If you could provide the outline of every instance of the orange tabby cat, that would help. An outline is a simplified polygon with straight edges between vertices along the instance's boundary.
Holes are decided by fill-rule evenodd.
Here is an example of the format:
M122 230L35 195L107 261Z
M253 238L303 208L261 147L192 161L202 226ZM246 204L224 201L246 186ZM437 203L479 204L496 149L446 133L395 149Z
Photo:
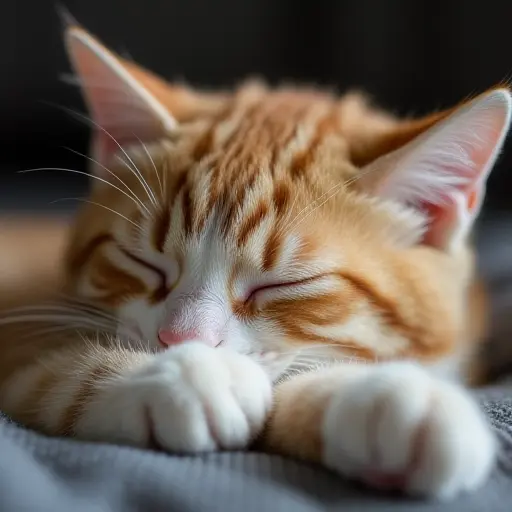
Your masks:
M511 98L507 89L494 89L457 108L414 121L401 121L369 107L359 95L337 97L314 90L288 88L272 89L251 82L233 92L208 93L171 85L111 52L79 26L69 26L65 39L91 112L94 135L91 159L95 180L89 199L74 222L64 260L62 285L44 285L56 302L40 306L40 296L24 299L26 307L4 314L0 342L0 408L16 419L48 433L187 452L242 448L258 439L258 448L318 461L346 476L378 486L395 486L409 493L445 499L483 484L495 460L495 444L490 428L463 385L471 376L482 328L482 296L476 284L468 237L484 196L485 182L501 148L510 120Z

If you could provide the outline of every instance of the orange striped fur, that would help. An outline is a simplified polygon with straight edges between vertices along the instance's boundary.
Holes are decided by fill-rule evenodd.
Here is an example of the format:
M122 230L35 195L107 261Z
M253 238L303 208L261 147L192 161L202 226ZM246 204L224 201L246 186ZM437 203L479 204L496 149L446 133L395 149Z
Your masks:
M172 86L115 55L115 59L173 115L178 128L162 130L158 138L125 147L126 153L108 163L109 174L100 175L109 183L94 183L89 199L75 218L66 245L46 239L43 244L59 249L19 265L27 280L17 284L26 296L9 301L10 292L0 295L0 306L43 304L42 294L59 298L62 292L75 301L57 318L59 310L29 309L0 323L0 408L26 424L52 434L98 438L79 423L85 411L112 382L150 360L161 348L157 332L165 318L175 319L177 325L225 314L216 325L223 344L243 354L274 353L271 374L277 382L298 360L299 368L335 361L379 362L412 359L435 371L448 361L445 373L468 381L483 330L484 307L474 274L472 249L465 244L453 254L422 243L426 217L417 211L366 193L361 168L409 143L452 113L453 109L418 120L399 120L374 108L358 93L340 97L312 89L286 87L273 89L259 83L246 83L233 92L205 93ZM319 421L332 390L345 382L342 372L332 369L289 378L275 388L276 406L261 442L263 447L319 461L324 450ZM136 344L116 338L116 326L106 327L113 317L136 329ZM64 276L51 276L51 282L29 276L39 268L63 269ZM0 266L9 274L19 263L0 254ZM24 247L14 236L1 244L3 254L7 245ZM211 305L213 313L194 309ZM265 287L285 283L281 290ZM105 313L94 315L91 306Z

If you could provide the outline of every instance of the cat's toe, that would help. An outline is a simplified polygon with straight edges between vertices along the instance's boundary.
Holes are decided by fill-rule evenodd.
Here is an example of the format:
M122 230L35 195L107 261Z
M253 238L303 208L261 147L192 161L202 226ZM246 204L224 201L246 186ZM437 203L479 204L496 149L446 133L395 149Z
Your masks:
M271 407L272 399L271 381L262 368L248 358L225 350L211 348L201 343L188 343L152 357L145 365L111 381L87 408L78 425L80 437L111 441L145 447L154 444L165 450L186 453L195 453L223 449L240 449L246 447L263 427Z
M423 371L415 366L406 364L390 364L366 371L340 390L333 397L324 421L324 459L328 465L348 476L362 477L367 474L397 475L406 471L414 455L418 427L424 418L429 402L429 383L428 378Z
M407 491L412 494L431 495L441 499L450 499L461 492L475 490L484 484L493 468L496 456L496 441L492 431L479 408L467 391L442 381L433 381L433 386L430 408L422 426L422 430L415 464L407 481Z
M416 365L402 363L394 363L375 367L362 373L334 395L324 419L323 433L325 464L344 475L359 480L379 489L396 489L412 494L441 498L450 498L461 491L474 489L483 483L492 466L495 452L493 436L480 411L467 392L453 385L434 379Z

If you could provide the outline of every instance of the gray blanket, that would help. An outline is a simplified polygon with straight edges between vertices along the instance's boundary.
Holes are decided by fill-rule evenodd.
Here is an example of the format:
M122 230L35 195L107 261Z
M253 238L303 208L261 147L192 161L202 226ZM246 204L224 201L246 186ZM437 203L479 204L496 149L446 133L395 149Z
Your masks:
M488 484L476 494L462 496L454 502L447 504L415 502L398 496L378 494L350 484L321 468L278 457L255 453L227 453L196 457L181 457L127 448L47 438L0 420L0 512L123 512L194 511L242 512L281 511L307 512L332 510L355 511L411 511L510 512L512 500L512 383L495 388L479 392L482 405L490 417L501 443L499 462Z

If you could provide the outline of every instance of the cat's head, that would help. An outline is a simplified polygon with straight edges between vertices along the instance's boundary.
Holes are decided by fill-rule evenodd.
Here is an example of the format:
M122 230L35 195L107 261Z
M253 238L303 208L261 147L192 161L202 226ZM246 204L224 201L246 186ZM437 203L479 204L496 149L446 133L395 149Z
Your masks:
M483 200L486 179L501 148L510 121L511 101L508 90L495 89L453 109L416 120L402 121L370 108L359 95L338 98L314 90L289 88L272 89L251 82L232 92L206 93L168 83L106 49L80 26L67 29L66 42L92 116L93 134L91 169L95 177L89 201L78 215L67 259L68 284L72 292L116 313L122 328L156 348L196 339L274 360L278 372L292 357L312 351L341 357L378 358L417 357L432 361L450 352L463 334L466 294L472 274L472 257L466 249L467 237Z

